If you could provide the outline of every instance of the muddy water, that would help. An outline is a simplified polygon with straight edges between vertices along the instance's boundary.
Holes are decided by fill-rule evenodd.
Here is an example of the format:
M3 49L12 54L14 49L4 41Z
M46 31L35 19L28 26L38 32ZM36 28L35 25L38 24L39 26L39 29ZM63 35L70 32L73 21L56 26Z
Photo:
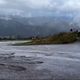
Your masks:
M8 42L0 42L0 54L8 54L15 53L15 57L9 58L0 58L0 63L1 71L4 71L2 72L4 73L0 72L0 75L1 73L0 79L13 79L18 80L16 79L29 80L34 80L32 79L37 80L79 80L80 78L80 48L79 50L80 46L80 43L69 44L65 45L66 44L62 45L43 45L27 46L11 46L7 44L12 43L16 43L15 42L10 42L12 41ZM23 71L19 71L20 69L24 69ZM10 73L12 74L9 74ZM21 75L18 75L19 74Z

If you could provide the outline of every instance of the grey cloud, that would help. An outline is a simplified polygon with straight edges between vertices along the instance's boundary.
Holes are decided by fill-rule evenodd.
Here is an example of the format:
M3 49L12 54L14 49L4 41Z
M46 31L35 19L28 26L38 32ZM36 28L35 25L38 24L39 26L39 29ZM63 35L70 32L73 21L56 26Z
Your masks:
M52 14L53 13L58 13L58 14L62 12L66 12L64 13L68 12L66 13L70 12L70 13L74 11L74 12L77 11L75 12L80 12L80 0L0 0L0 10L4 11L5 8L5 11L11 12L10 11L14 13L15 12L22 12L29 13L38 12L40 14L44 13L43 14L45 13L45 15L47 11L48 12Z

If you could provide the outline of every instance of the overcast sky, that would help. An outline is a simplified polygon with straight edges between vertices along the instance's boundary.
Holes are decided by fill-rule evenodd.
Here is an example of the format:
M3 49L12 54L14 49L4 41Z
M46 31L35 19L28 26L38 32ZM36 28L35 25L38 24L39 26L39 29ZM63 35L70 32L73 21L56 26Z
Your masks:
M0 0L0 12L12 13L10 14L14 13L19 14L24 13L28 15L26 16L32 16L34 14L39 16L40 14L40 16L45 15L49 15L49 16L53 14L54 12L54 14L67 13L80 12L80 0ZM35 14L36 13L38 14Z

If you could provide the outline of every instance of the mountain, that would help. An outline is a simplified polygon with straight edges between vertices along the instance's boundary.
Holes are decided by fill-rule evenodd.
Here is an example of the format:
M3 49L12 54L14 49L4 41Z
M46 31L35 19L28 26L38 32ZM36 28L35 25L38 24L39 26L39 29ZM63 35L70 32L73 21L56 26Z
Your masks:
M2 16L1 14L0 19L0 36L14 36L12 35L17 36L25 37L38 36L43 36L52 35L63 31L63 32L65 31L69 31L71 27L73 27L71 23L72 23L73 18L72 17L62 16L58 16L54 17L56 16L50 17L30 17L30 18L18 16L14 15L16 16L7 15L9 16L4 15Z

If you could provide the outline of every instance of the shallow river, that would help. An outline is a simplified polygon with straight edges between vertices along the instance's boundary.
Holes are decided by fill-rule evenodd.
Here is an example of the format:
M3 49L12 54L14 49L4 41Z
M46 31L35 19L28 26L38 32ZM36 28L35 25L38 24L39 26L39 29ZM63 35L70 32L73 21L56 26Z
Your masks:
M16 43L14 42L9 41L7 42L0 42L0 54L13 53L14 51L15 55L20 56L32 57L36 57L38 59L39 57L39 60L43 61L43 64L41 64L37 66L36 65L36 69L42 71L40 70L45 70L51 72L49 73L53 78L53 80L58 80L56 79L61 80L80 80L80 43L77 42L73 44L61 45L42 45L26 46L11 46L7 44L12 43Z

